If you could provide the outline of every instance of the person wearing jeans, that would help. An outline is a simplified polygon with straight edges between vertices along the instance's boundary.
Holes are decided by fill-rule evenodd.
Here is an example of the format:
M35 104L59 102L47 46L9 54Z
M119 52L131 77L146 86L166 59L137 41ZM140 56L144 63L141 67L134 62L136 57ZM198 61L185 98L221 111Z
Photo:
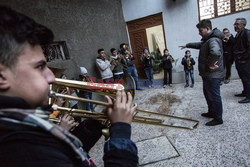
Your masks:
M183 46L179 46L182 48L189 48L200 49L199 53L198 64L199 73L203 80L203 91L208 107L208 113L202 113L201 116L214 119L204 124L207 126L213 126L223 124L222 113L223 113L222 102L220 94L220 84L221 80L224 76L223 55L223 50L222 39L224 38L224 34L216 28L212 30L212 22L208 19L204 19L199 22L196 26L198 29L199 33L202 37L201 42L189 43Z
M217 120L223 121L222 120L222 102L220 94L220 85L221 79L217 78L206 78L204 77L202 78L203 82L203 91L205 98L207 102L208 108L208 114L206 115L210 115L213 118Z
M154 87L153 86L153 62L154 56L151 54L150 53L148 48L144 48L143 51L143 52L140 58L142 63L143 63L144 67L144 70L147 77L147 86L150 88Z
M192 84L190 86L192 89L194 85L194 71L193 73L194 69L193 66L195 63L194 59L191 57L190 50L186 50L185 52L185 56L183 57L182 62L181 62L184 67L185 77L186 81L186 85L184 86L185 88L189 86L189 76L190 74Z
M142 90L139 86L138 79L138 75L137 70L135 64L135 58L134 56L130 51L127 44L123 43L120 46L120 52L122 56L123 54L124 60L124 64L126 64L126 70L125 68L126 73L127 73L132 76L135 82L136 90Z
M192 84L190 86L192 89L194 86L194 74L193 70L186 70L185 73L186 83L185 87L188 87L189 85L189 75L191 79L191 81Z
M250 30L245 28L247 22L245 18L238 18L235 20L234 27L234 28L237 33L234 40L233 51L235 60L236 68L238 72L239 76L242 81L243 86L243 90L242 93L238 94L237 94L234 96L241 97L245 97L245 98L237 102L242 103L250 103Z
M153 68L147 67L149 68L145 68L144 70L147 77L147 85L149 88L153 88Z

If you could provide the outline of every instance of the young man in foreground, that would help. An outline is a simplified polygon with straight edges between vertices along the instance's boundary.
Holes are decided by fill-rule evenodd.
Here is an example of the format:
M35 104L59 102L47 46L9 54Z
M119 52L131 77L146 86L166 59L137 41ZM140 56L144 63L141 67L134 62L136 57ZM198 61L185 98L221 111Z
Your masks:
M48 122L48 115L43 107L48 104L49 94L49 84L53 83L55 78L52 72L48 69L41 45L49 44L53 39L53 35L52 31L28 17L12 10L6 7L0 6L0 162L1 166L39 166L70 167L77 166L81 167L90 166L95 166L86 153L82 148L82 143L74 136L64 129ZM131 95L124 92L118 92L114 102L107 96L108 103L113 104L113 107L107 108L107 114L111 122L110 131L110 140L106 142L104 150L104 166L137 166L138 161L136 145L130 139L132 118L136 107L132 103L133 100Z

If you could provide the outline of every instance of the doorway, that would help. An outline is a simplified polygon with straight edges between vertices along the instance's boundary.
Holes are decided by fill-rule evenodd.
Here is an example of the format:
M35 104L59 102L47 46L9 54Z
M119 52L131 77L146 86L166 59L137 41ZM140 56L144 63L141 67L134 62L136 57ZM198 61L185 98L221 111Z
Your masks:
M154 77L155 79L162 78L161 71L162 71L161 64L161 58L163 50L164 49L166 48L165 35L163 26L162 13L161 13L149 16L128 22L127 23L130 40L131 47L133 54L135 57L135 64L138 72L139 78L146 78L146 76L144 72L143 65L140 61L140 56L144 47L148 47L150 51L151 54L154 54L155 58L153 66L154 72Z

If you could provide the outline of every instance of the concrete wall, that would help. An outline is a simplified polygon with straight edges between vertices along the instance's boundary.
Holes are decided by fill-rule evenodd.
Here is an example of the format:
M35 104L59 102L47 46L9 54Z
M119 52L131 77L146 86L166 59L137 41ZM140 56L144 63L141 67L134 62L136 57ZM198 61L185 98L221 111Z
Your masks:
M57 61L53 63L50 63L50 65L61 68L66 68L66 73L69 78L77 77L80 71L78 66L84 66L88 69L91 76L99 76L99 73L96 68L95 63L95 59L97 55L97 50L100 48L104 48L109 55L111 47L118 48L122 42L128 42L128 39L121 4L119 0L60 0L33 0L35 1L27 0L7 0L9 1L0 0L0 4L12 7L12 8L33 18L38 22L47 26L52 29L55 34L55 41L66 41L71 59L64 61Z
M183 45L190 42L200 41L201 38L198 34L197 30L196 25L199 21L198 12L198 5L197 0L140 0L121 0L124 16L125 22L145 17L154 14L162 12L163 14L163 24L165 32L166 45L172 55L178 61L174 64L173 72L173 82L176 83L180 82L184 82L183 66L181 64L181 59L184 55L185 50L180 50L178 46ZM235 18L240 17L245 17L248 22L247 28L250 29L250 14L249 10L229 15L217 18L211 20L214 28L215 27L222 29L226 27L230 29L233 35L235 35L233 25ZM198 51L191 49L191 55L195 58L196 62L198 61ZM232 78L237 78L238 76L236 72L234 66L232 69ZM200 80L197 69L197 65L196 63L195 70L196 80Z

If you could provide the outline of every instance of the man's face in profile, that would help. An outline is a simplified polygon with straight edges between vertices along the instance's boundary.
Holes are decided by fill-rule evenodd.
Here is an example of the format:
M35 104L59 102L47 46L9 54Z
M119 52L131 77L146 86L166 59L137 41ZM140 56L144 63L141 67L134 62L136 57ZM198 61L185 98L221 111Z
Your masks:
M205 37L208 33L208 28L199 28L198 31L199 31L199 35L202 35L200 36Z
M105 51L101 51L100 53L100 57L105 58Z
M234 24L234 30L237 32L241 31L244 27L244 25L243 25L241 20L236 20Z
M6 96L14 96L23 98L24 100L34 108L39 106L48 105L49 95L49 84L55 81L54 75L47 66L45 58L40 45L32 46L28 44L25 44L24 49L22 53L18 58L17 64L12 68L6 68L7 76L7 81L9 86L7 92Z

